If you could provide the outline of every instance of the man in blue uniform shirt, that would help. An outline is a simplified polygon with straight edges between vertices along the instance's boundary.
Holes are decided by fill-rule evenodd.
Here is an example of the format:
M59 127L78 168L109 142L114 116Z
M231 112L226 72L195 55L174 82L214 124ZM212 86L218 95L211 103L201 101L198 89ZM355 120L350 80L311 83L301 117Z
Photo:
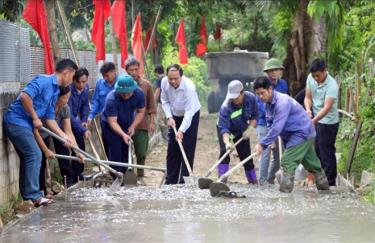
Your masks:
M116 68L113 62L105 62L100 69L100 71L103 77L102 79L97 80L94 92L92 97L91 104L91 110L87 122L87 126L90 127L93 119L95 118L97 114L101 114L103 110L106 98L109 92L113 90L114 88L117 77L116 74ZM102 137L104 145L105 152L108 158L107 140L106 142L102 129Z
M232 149L233 144L231 143L238 141L243 135L247 138L235 146L241 161L251 155L250 142L249 140L251 127L255 128L258 115L258 109L255 96L251 93L244 90L242 82L238 80L229 82L227 96L220 109L217 127L220 149L220 157L222 157L228 149ZM252 159L244 164L245 174L249 183L253 184L257 184L257 179L253 161ZM229 170L230 157L228 155L218 167L218 175L221 176Z
M45 119L47 127L66 140L65 147L71 147L73 143L71 139L61 130L55 120L55 106L59 92L59 86L67 86L71 84L74 74L77 69L77 65L70 59L63 59L57 63L54 75L41 75L37 76L27 84L18 97L10 106L8 110L4 115L3 126L6 134L14 146L20 158L20 177L19 186L21 194L24 200L32 200L36 206L44 205L52 202L52 200L44 198L42 193L39 189L39 178L42 155L33 133L34 128L38 129L42 127L41 118Z
M110 161L127 162L128 160L128 147L129 141L134 133L135 129L142 121L145 115L145 100L143 92L137 85L137 84L131 76L123 74L119 76L115 86L115 90L111 91L107 96L101 119L103 133L108 144L108 157ZM127 169L124 167L111 166L115 169L124 173Z
M266 116L268 132L266 136L262 138L256 146L256 151L257 155L261 154L263 150L269 146L280 136L282 139L286 149L281 160L282 174L280 185L280 192L292 192L294 185L294 176L295 170L300 163L311 173L315 175L316 181L316 185L319 190L329 190L328 182L325 174L321 167L321 164L315 152L314 146L315 130L311 120L301 105L297 103L294 99L286 95L273 90L270 80L266 77L260 77L255 80L253 87L256 93L262 101L266 103Z
M91 136L90 132L87 127L87 122L89 111L89 92L88 81L89 73L86 68L80 68L76 71L71 88L71 95L69 99L68 103L71 113L71 126L74 136L79 147L83 150L85 150L85 143L84 138L88 138ZM84 164L74 161L70 161L71 168L75 175L80 176L80 179L83 180L83 176Z

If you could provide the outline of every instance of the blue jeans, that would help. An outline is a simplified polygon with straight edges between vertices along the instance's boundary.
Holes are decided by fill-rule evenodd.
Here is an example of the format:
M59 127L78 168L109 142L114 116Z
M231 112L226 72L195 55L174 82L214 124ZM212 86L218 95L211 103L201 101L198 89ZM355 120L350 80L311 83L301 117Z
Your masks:
M261 184L267 181L270 183L274 182L276 172L279 170L280 165L280 161L279 150L278 142L277 140L275 141L276 145L274 149L272 149L273 159L270 166L270 161L271 149L269 145L263 152L260 159L259 164L260 171L259 182ZM259 141L264 137L267 135L268 131L267 127L263 125L257 125L257 133L258 141Z
M30 200L34 202L43 196L42 192L40 191L39 184L39 178L42 156L41 151L35 139L32 131L28 128L23 127L11 124L4 121L3 124L4 130L7 135L14 146L18 155L20 158L20 173L19 186L21 194L24 200Z

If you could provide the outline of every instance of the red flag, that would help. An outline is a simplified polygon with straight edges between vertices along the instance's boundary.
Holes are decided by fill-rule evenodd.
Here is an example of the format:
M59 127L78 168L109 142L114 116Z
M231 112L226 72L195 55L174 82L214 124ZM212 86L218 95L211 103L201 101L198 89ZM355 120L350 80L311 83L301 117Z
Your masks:
M196 56L203 56L207 51L207 36L205 22L205 18L203 15L201 19L200 30L200 40L198 44L196 46Z
M148 29L146 33L144 44L145 49L147 49L147 47L148 47L151 36L152 29ZM150 48L155 49L157 46L157 41L156 43L155 32L154 34L152 43L152 47Z
M127 38L126 17L126 0L115 0L112 6L111 10L113 25L114 32L116 33L119 40L120 47L121 51L121 67L125 69L125 62L128 56L127 47Z
M217 40L221 39L222 34L221 25L220 23L216 23L216 25L214 35L214 39Z
M23 17L32 27L38 34L43 44L44 48L44 56L45 70L46 74L50 74L54 73L54 63L52 51L50 45L50 41L47 21L45 8L43 0L27 0L23 13Z
M142 32L141 17L140 13L138 13L133 27L131 41L132 48L134 57L140 62L140 75L143 76L144 72L143 55L143 51Z
M92 31L92 40L94 44L96 47L96 63L100 60L105 60L105 29L104 27L106 19L109 18L111 5L109 0L93 0L93 4L95 5L95 9L94 16Z
M186 40L184 30L184 20L185 19L181 18L180 22L175 39L176 42L179 46L179 62L182 64L187 64L188 62L188 57L186 44Z

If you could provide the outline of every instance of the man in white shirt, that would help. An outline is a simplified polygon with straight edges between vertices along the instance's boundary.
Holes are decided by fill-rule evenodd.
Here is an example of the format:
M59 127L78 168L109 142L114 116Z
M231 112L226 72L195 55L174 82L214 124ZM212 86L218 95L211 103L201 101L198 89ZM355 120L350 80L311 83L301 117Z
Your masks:
M200 104L194 83L189 79L183 75L183 69L177 64L172 64L167 69L167 76L162 79L161 86L161 99L162 107L167 118L169 127L168 136L167 163L167 171L166 184L171 184L184 183L183 176L189 176L189 174L185 164L184 165L182 154L176 140L181 140L190 165L193 169L193 165L199 122ZM173 129L174 125L177 130L177 134L175 136ZM181 165L182 165L180 181L178 182Z

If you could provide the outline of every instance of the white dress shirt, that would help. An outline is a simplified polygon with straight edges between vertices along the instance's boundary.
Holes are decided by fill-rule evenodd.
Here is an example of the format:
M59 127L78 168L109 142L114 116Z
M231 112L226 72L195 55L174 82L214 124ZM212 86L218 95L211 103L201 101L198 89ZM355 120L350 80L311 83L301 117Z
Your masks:
M180 86L176 89L168 83L168 78L167 76L162 79L161 84L161 101L163 109L167 119L173 116L184 117L181 125L178 130L184 133L190 127L192 119L196 112L200 110L201 106L198 97L194 83L189 79L182 75Z

